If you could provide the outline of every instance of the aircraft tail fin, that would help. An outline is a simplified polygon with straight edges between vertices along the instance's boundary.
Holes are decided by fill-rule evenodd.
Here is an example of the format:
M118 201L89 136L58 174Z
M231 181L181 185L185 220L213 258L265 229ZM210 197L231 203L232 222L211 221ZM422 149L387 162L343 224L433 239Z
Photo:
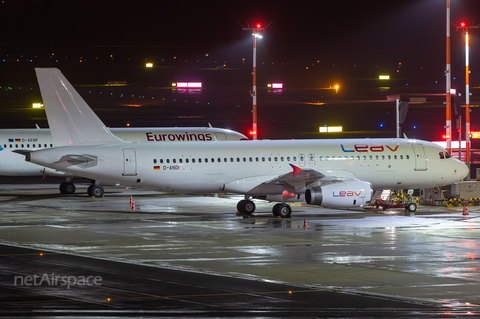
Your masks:
M56 68L35 68L48 121L54 144L58 146L85 145L92 145L118 143L126 143L112 134L60 71Z

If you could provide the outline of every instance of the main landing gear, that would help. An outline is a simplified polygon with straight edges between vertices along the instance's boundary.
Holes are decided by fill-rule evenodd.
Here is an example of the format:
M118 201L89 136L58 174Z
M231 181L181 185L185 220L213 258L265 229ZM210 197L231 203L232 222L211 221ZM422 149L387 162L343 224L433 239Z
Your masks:
M62 182L59 187L61 194L71 194L75 193L76 189L75 184L69 181L65 181L67 182Z
M238 202L237 207L237 211L242 214L245 215L252 215L254 212L256 207L254 201L250 200L248 196L245 196L245 199ZM275 217L284 218L290 218L291 216L292 210L290 206L290 205L283 203L278 203L272 207L272 212Z
M102 186L97 184L93 184L88 187L87 192L90 197L103 197L104 193L104 190Z
M101 185L95 184L93 184L88 187L87 192L90 197L103 197L104 193L104 189ZM62 195L63 194L74 194L76 190L75 184L68 180L66 181L61 183L59 188Z

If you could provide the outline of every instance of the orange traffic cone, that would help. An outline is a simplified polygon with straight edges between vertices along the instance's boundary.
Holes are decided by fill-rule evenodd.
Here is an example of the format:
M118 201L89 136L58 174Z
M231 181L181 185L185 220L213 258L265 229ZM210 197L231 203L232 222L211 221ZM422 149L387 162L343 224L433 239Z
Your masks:
M130 197L130 204L129 202L131 209L133 204L134 203L132 195Z
M461 215L469 215L468 208L466 205L464 205L463 210L463 214Z
M306 229L308 228L306 217L304 217L304 223L303 228Z

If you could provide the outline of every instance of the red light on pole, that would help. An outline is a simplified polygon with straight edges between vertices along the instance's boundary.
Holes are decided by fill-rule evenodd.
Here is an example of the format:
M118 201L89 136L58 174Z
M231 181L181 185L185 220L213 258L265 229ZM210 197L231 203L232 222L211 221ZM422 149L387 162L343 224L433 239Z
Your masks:
M260 29L261 28L261 24L259 23L257 23L256 26L257 29Z
M460 24L460 26L463 27L461 28L466 27L466 22L462 21Z

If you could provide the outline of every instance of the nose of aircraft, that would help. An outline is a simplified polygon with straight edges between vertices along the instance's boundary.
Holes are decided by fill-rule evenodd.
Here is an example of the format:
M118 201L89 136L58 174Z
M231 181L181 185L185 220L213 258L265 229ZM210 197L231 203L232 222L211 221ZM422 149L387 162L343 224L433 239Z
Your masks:
M462 179L463 179L469 175L470 171L468 167L462 162L457 160L456 163L455 169L455 173Z

